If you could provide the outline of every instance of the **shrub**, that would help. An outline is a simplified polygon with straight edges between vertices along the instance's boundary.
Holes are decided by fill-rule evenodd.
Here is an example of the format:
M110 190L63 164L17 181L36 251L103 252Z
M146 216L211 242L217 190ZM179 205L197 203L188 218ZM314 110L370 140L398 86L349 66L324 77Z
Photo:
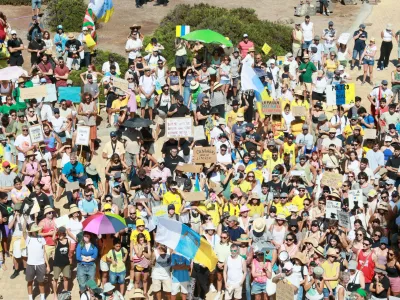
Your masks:
M273 48L267 56L278 55L285 55L291 48L291 28L287 26L267 21L259 20L253 9L239 8L230 10L212 6L203 3L192 6L188 5L179 5L162 20L160 25L155 31L153 36L146 37L144 45L147 45L152 37L156 37L160 43L164 46L163 54L171 65L174 61L174 51L175 29L176 25L190 25L191 31L202 29L210 29L218 32L225 36L229 37L235 47L240 42L244 33L249 34L251 40L255 43L256 51L261 53L265 59L266 57L261 49L265 42Z
M45 20L48 26L55 32L57 25L62 24L66 32L70 31L75 32L80 32L82 27L84 17L87 7L84 0L49 0L48 5L45 11Z

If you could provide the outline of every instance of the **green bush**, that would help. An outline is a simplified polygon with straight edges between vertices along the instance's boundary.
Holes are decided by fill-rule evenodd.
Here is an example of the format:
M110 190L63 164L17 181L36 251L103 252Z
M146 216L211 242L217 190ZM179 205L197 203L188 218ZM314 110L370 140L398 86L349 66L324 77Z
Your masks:
M191 31L202 29L210 29L218 32L225 36L229 37L235 47L242 39L244 33L249 34L251 40L255 43L256 51L262 53L264 60L266 57L261 49L265 42L273 48L267 56L278 55L285 55L291 48L291 28L287 26L267 21L259 20L254 9L240 8L230 10L212 6L203 3L192 6L188 5L179 5L162 20L160 25L155 31L153 36L147 36L144 43L146 46L152 37L156 37L161 44L165 47L163 54L171 65L174 61L174 51L175 29L177 25L190 25Z
M49 0L48 5L45 11L45 20L48 26L55 32L57 25L62 24L66 32L80 32L82 27L84 17L87 7L84 0Z

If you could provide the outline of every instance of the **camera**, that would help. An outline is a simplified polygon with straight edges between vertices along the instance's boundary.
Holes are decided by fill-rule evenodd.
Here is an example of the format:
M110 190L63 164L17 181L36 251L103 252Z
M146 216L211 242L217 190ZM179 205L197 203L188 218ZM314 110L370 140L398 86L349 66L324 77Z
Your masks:
M309 215L310 214L306 211L305 210L302 214L303 217L308 217Z

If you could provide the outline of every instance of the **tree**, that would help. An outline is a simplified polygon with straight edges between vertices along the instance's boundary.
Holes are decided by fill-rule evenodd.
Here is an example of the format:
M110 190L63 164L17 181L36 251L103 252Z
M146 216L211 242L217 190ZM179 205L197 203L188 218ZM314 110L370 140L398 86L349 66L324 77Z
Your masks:
M45 11L45 20L47 24L51 29L55 31L58 25L62 25L65 31L80 32L82 27L83 20L87 6L84 0L49 0L48 5Z

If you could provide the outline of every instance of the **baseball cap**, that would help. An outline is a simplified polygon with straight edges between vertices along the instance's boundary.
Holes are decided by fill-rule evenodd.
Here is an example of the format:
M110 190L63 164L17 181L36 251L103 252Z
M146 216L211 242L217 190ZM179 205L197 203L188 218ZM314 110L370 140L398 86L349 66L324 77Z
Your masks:
M14 30L12 30L11 33L11 35L16 34L18 33Z
M243 33L243 38L249 37L247 36L249 35L245 33L244 35Z
M283 269L290 270L294 269L293 268L293 266L292 262L286 262L283 267Z
M388 85L388 81L386 80L382 80L381 83L383 85Z
M360 24L359 28L361 28L365 29L366 28L365 24Z
M121 172L117 172L114 174L114 178L117 179L121 178Z
M357 268L357 262L354 260L350 260L352 261L349 261L348 265L348 269L351 270L356 270Z
M83 28L82 26L82 31L87 31L88 29L88 27L84 26Z
M393 191L392 193L392 197L398 197L399 196L399 192L397 191Z
M54 108L53 112L55 113L53 114L59 114L60 112L59 108Z
M387 181L386 179L386 184L390 185L394 185L395 181L392 179L388 179Z
M4 161L2 164L2 167L5 168L10 166L10 163L8 161Z
M140 226L144 226L145 224L143 220L141 219L137 219L136 221L136 225L137 227Z
M304 124L302 127L303 130L306 130L307 129L308 131L309 127L307 124Z
M87 74L86 78L87 76L87 79L92 79L93 78L92 74Z
M254 124L252 123L246 123L245 127L248 127L252 129L254 128Z
M329 21L328 24L329 26L333 26L334 25L333 21Z
M112 207L113 206L109 203L106 203L103 208L105 210L111 209Z
M113 131L110 132L110 137L116 137L117 136L117 132Z

